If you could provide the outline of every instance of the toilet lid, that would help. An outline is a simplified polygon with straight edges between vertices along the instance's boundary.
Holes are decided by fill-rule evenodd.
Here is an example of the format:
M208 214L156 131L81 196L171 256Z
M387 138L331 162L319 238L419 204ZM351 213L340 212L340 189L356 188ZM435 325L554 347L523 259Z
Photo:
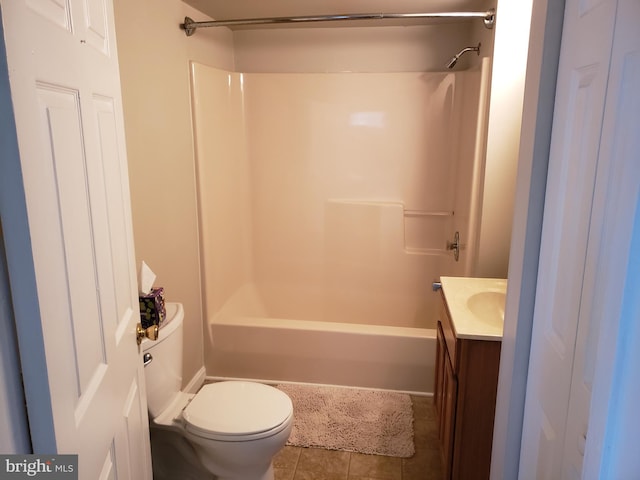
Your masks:
M293 408L290 398L283 392L275 388L258 383L235 381L228 381L210 384L203 386L183 412L183 417L186 422L186 427L191 433L209 438L216 438L222 436L248 436L270 431L276 429L291 417Z

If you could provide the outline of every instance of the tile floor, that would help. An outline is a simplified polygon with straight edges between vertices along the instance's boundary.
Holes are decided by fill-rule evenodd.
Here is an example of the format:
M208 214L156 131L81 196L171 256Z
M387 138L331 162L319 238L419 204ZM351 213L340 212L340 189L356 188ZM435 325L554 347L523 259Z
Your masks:
M414 413L414 440L416 453L409 459L361 454L313 448L304 448L287 446L274 458L275 480L442 480L443 476L439 449L433 399L429 397L411 396Z

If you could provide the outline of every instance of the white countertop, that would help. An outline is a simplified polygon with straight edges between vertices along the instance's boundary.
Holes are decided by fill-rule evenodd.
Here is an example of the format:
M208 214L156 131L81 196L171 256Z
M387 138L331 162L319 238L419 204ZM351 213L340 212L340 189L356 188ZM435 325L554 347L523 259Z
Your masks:
M507 283L506 279L475 278L467 277L441 277L442 288L449 310L454 330L457 337L463 339L502 341L504 317L504 301Z

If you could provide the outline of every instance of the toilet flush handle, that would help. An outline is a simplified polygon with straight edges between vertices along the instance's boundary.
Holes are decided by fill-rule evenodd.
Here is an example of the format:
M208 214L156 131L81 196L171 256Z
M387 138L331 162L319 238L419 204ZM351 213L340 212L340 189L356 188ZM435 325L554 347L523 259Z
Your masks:
M145 353L143 356L143 365L146 367L153 359L152 355L149 353Z

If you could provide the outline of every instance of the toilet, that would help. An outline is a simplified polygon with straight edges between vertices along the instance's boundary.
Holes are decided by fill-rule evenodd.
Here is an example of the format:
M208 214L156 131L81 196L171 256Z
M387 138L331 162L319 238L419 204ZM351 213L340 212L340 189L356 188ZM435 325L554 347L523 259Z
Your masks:
M182 377L183 327L184 311L181 303L166 303L167 315L157 341L143 340L142 346L145 356L145 376L150 424L154 480L166 478L201 479L214 477L223 480L274 480L272 459L284 446L291 432L293 417L293 404L284 392L267 385L245 381L225 381L203 385L194 395L181 391Z

